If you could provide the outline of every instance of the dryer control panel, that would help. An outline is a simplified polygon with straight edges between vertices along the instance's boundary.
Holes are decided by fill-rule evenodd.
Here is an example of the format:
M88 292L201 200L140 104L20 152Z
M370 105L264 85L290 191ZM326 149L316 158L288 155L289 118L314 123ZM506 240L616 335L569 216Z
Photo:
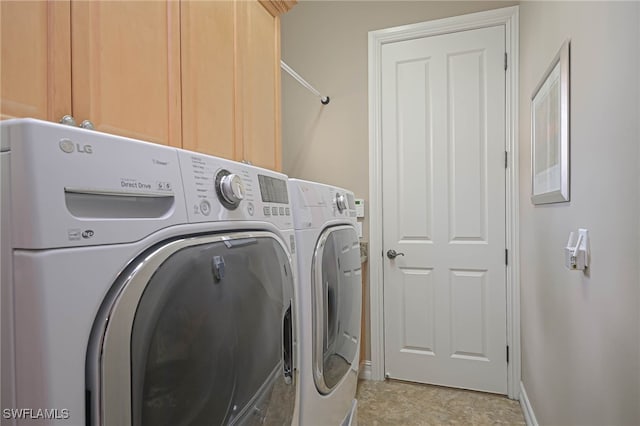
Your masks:
M324 184L296 179L289 179L289 186L293 201L294 208L296 209L295 226L296 229L303 229L323 226L325 222L332 220L343 220L350 223L356 223L355 199L354 194L350 191L345 189Z
M184 190L189 218L189 222L204 222L228 220L265 221L270 222L280 229L293 229L292 209L287 184L287 177L279 173L246 164L182 150L177 150L183 177Z

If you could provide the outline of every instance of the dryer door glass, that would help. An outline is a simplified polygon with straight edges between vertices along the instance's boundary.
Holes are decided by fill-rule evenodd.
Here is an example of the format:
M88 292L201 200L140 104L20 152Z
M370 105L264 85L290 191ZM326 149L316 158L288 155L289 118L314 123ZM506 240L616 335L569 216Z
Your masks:
M321 393L328 394L353 366L356 373L358 365L355 359L359 345L361 314L361 270L359 242L355 229L349 226L339 226L326 229L319 239L312 268L313 283L314 371L316 386Z
M292 372L294 323L292 318L293 282L290 260L279 239L268 237L250 236L201 237L173 242L157 250L145 259L123 291L135 288L137 278L145 281L130 329L130 387L131 421L133 425L166 426L214 424L291 424L295 400L295 385ZM108 370L118 376L117 366L107 358L103 371L104 387L112 386ZM164 260L151 270L149 262L152 257L165 256ZM123 333L106 331L105 343ZM112 404L104 404L103 412L107 415L110 407L118 408ZM104 389L104 395L114 394L114 389ZM116 302L116 310L125 303Z

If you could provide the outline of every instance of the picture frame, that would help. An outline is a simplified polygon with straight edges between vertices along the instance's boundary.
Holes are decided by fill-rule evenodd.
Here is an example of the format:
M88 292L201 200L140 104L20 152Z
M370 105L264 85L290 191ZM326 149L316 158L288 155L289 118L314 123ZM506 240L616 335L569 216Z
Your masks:
M563 44L533 92L531 99L531 156L532 190L531 200L534 205L565 202L570 201L570 75L570 40L566 40Z

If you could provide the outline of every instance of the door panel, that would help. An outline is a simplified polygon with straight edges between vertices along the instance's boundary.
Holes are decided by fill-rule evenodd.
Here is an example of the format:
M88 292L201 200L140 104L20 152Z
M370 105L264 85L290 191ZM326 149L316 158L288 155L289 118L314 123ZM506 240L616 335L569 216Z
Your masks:
M402 269L402 297L403 301L402 308L402 328L404 332L402 346L404 350L433 353L435 346L435 319L433 315L435 298L433 278L433 271L428 269L407 269Z
M486 134L484 130L486 123L486 106L482 103L487 99L483 92L486 81L484 74L485 52L481 50L454 54L448 57L448 91L447 96L449 126L448 132L449 140L449 198L451 203L450 210L450 241L486 241L486 223L487 215L485 167L486 157Z
M450 280L451 302L451 346L452 357L469 357L480 358L488 362L487 354L486 329L487 329L486 300L487 271L477 271L451 270Z
M487 28L386 44L382 50L383 239L385 250L393 249L402 254L392 260L384 258L385 369L391 378L506 393L506 378L505 207L505 75L503 64L505 39L503 26Z
M397 206L399 237L404 240L428 241L432 239L433 220L433 163L432 126L430 92L430 58L418 58L417 59L398 63L396 83L397 90L398 116L403 118L398 123L398 175L396 191L400 200ZM414 192L422 195L414 198ZM415 143L415 141L424 141L424 143Z

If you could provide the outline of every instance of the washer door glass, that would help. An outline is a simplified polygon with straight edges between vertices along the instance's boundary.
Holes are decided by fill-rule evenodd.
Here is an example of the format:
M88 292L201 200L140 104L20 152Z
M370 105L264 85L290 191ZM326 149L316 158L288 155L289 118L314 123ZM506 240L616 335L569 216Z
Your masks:
M246 424L291 424L295 401L295 384L293 380L293 321L292 317L293 283L290 259L285 252L281 241L272 237L257 237L255 233L220 237L196 237L167 244L146 257L135 269L114 305L104 338L105 346L102 362L102 421L130 403L131 424L155 426ZM118 351L119 344L130 350L130 400L119 376L127 377L129 367ZM118 329L118 321L127 315L127 305L134 305L133 322ZM135 286L142 287L137 297L127 295L136 293ZM163 258L153 266L153 258ZM126 303L130 296L135 303Z
M355 229L349 226L338 226L326 229L320 237L317 245L312 268L314 343L313 355L314 359L314 376L317 389L324 394L328 394L348 372L352 365L359 346L361 314L361 270L359 242Z

